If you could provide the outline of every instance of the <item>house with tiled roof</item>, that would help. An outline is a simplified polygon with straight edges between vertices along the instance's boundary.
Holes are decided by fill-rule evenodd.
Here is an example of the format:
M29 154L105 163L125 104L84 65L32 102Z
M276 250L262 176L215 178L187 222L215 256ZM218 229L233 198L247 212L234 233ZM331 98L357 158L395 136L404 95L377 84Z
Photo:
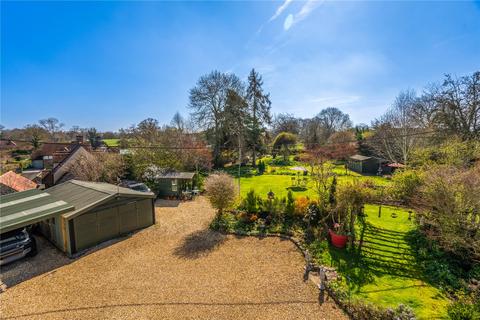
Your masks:
M34 182L12 171L9 171L0 176L0 191L1 195L24 191L32 189L36 189L38 185Z

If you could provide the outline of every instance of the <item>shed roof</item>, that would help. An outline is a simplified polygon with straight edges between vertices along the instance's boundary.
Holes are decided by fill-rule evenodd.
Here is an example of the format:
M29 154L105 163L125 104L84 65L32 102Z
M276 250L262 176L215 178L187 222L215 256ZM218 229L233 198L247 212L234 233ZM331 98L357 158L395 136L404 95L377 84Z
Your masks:
M61 214L74 210L74 207L70 204L63 200L59 200L47 192L36 189L32 189L26 191L0 196L0 233L2 233L27 226L40 221L53 217L54 215Z
M195 174L194 172L166 172L168 173L158 174L155 177L155 178L160 179L193 179L193 178Z
M12 171L9 171L0 176L0 183L14 190L19 191L23 191L31 189L35 189L37 186L37 184L30 180Z
M77 180L70 180L68 181L57 185L47 189L48 192L56 197L56 198L65 200L75 206L75 210L64 215L65 218L69 219L77 216L89 209L118 196L121 197L144 198L155 198L154 193L148 192L142 192L129 189L106 183L81 181Z
M373 158L371 157L360 155L357 154L357 155L350 156L350 160L351 159L359 161L362 161L367 160Z

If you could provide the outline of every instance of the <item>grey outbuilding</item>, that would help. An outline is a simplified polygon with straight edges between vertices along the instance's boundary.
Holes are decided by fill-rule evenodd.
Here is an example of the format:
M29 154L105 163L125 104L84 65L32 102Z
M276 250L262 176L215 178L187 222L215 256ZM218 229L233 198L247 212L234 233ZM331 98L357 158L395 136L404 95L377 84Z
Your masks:
M155 213L154 208L155 195L150 192L140 192L106 183L100 183L71 180L46 190L49 194L74 206L74 210L62 214L42 222L40 226L43 234L53 242L60 249L70 255L96 245L102 242L151 225L155 223Z

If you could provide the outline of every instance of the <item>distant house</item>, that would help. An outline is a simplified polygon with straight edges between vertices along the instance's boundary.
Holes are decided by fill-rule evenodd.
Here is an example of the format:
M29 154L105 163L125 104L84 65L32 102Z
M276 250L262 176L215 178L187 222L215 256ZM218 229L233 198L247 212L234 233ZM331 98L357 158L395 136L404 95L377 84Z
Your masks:
M11 140L7 139L0 139L0 150L7 150L18 147L17 146L17 143Z
M356 155L350 156L348 160L347 165L349 169L358 173L374 175L375 174L388 174L392 171L387 167L388 161L377 157L360 155Z
M92 155L81 145L76 145L62 161L56 164L54 168L50 170L48 174L43 178L43 182L47 188L60 183L67 181L75 177L70 173L70 169L75 165L77 160L81 159L81 157L89 157Z
M0 176L0 194L3 195L18 192L24 191L37 188L37 184L30 180L12 171L9 171Z
M40 184L44 184L47 188L59 183L67 181L74 178L70 173L70 170L77 160L84 156L90 156L90 145L83 143L83 138L79 135L76 141L71 143L44 143L39 149L34 151L31 155L33 170L24 171L23 175Z
M83 139L80 135L75 142L67 143L44 143L36 150L31 153L32 167L35 169L52 169L70 155L71 152L80 145L84 148L90 149L89 145L83 143Z

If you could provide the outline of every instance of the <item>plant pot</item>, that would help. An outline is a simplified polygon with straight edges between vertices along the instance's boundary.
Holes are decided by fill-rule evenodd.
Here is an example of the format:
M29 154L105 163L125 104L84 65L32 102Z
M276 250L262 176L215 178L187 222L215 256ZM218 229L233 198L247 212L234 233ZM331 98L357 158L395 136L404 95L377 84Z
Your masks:
M332 245L338 248L345 248L346 245L348 240L348 236L344 235L339 235L330 229L329 228L329 232L331 240Z

